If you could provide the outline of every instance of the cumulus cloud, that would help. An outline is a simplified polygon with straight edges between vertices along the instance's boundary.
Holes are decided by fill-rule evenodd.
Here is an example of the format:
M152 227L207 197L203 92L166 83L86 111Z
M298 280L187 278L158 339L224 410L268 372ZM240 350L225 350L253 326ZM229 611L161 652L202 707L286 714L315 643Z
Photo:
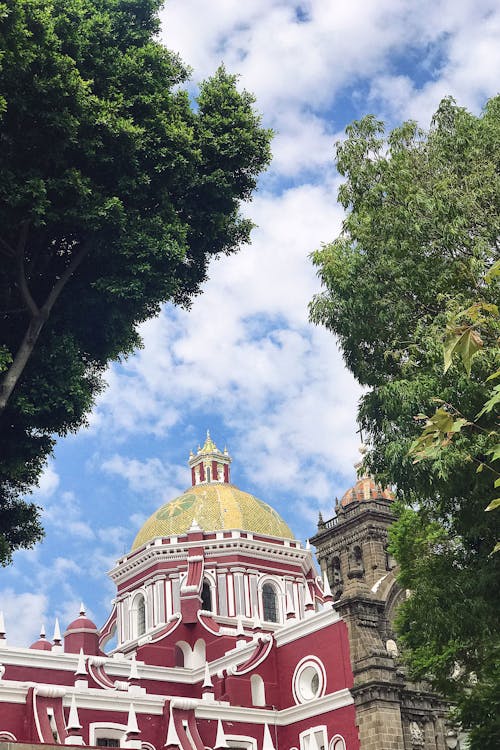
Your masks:
M9 645L27 647L38 638L41 626L46 623L48 598L45 593L17 592L9 587L0 590L0 609L4 613L7 641Z

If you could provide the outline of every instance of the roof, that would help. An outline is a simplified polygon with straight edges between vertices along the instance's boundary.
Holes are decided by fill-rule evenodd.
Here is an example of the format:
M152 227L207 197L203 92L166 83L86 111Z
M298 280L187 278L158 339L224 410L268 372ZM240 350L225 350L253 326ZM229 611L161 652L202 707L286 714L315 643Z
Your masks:
M362 502L377 499L395 500L393 492L387 486L384 490L378 483L377 485L371 476L364 476L357 481L353 487L346 491L339 504L344 507L354 501Z
M236 529L282 538L294 539L292 531L276 511L268 504L231 484L214 482L201 484L191 487L182 494L162 506L145 522L133 542L132 549L137 548L156 537L179 535L187 532L195 520L203 531L216 531Z

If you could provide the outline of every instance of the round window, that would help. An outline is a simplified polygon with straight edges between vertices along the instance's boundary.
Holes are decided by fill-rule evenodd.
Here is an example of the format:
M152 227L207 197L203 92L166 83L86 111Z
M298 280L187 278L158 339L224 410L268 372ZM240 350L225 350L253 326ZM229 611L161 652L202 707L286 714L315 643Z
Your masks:
M317 659L313 657L309 657L300 661L295 670L293 680L293 691L294 697L297 703L304 703L315 699L324 694L325 681L324 668L321 662Z

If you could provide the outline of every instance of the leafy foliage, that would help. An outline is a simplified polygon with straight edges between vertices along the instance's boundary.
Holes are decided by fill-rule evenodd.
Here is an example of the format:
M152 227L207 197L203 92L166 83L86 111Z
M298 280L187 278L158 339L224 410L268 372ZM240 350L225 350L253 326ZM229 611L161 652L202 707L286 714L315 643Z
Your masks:
M4 537L0 561L9 561L13 548L30 544L41 531L14 536L7 508L35 482L56 436L80 427L101 385L100 376L108 362L132 351L139 343L136 326L157 312L166 300L187 306L205 279L210 258L235 251L250 238L251 223L239 214L240 201L250 199L258 174L269 161L270 131L262 128L250 94L237 91L235 78L222 68L202 85L195 104L183 87L189 73L178 57L159 43L158 0L0 0L0 254L4 257L0 270L0 431L2 446L0 465L0 538Z
M346 180L338 194L347 212L341 236L312 255L325 290L311 302L311 318L337 334L349 369L368 390L360 401L359 420L372 445L366 463L381 481L394 484L405 507L394 527L392 547L400 566L402 584L414 593L399 610L398 623L409 666L414 677L425 678L458 704L458 718L471 732L471 748L498 747L497 727L484 704L476 713L469 708L491 698L498 674L493 665L499 637L499 607L496 593L500 563L491 552L498 536L499 514L483 512L496 494L488 472L475 470L482 464L494 462L497 424L495 395L487 378L500 369L498 305L500 285L496 272L500 232L500 99L492 98L478 118L445 98L426 133L410 121L385 136L383 125L370 116L349 126L346 140L337 146L337 167ZM421 459L415 464L409 450L415 445ZM476 681L472 686L467 675L474 673Z

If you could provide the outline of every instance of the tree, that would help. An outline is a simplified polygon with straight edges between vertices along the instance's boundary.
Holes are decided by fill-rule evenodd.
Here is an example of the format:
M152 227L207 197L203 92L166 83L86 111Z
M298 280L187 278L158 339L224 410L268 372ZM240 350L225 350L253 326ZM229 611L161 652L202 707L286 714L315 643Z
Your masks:
M427 680L457 705L457 718L471 733L471 748L498 748L498 683L499 609L497 593L500 556L490 554L498 537L499 514L483 512L496 493L490 472L475 469L491 458L490 451L497 440L497 406L480 413L491 394L487 378L500 368L498 317L489 316L490 345L477 348L469 374L455 356L443 371L443 333L460 312L477 304L498 305L500 284L497 276L485 285L485 276L499 256L500 150L500 97L491 98L479 118L460 108L450 99L443 100L427 133L410 121L385 136L383 124L369 116L349 126L346 140L337 146L337 168L346 179L338 196L347 213L341 236L312 255L324 288L311 302L311 319L326 326L338 336L345 360L366 391L360 401L359 420L372 445L366 465L382 481L396 485L401 514L392 531L392 550L400 565L400 582L414 593L400 608L397 623L412 677ZM421 418L436 411L436 398L449 425L462 417L478 429L456 429L446 449L438 451L431 459L415 463L409 449L421 435Z
M239 214L239 202L250 199L258 174L270 160L270 131L262 128L250 94L237 91L236 79L222 68L201 86L199 97L192 104L184 87L189 72L178 57L159 43L158 0L0 0L0 270L0 321L0 432L2 448L0 463L0 561L8 562L13 549L34 543L41 533L35 506L20 499L38 477L56 436L80 427L101 385L101 374L109 362L132 351L140 343L136 326L157 312L166 300L186 306L200 290L211 257L236 251L249 238L251 223Z

